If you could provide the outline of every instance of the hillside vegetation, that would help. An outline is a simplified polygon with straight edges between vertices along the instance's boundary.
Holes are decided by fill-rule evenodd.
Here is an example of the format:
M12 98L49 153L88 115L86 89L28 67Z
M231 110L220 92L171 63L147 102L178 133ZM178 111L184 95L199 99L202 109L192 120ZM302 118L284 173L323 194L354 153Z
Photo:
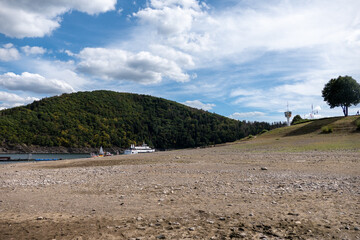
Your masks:
M196 109L191 108L175 102L159 98L143 95L105 91L96 91L92 92L80 92L42 99L25 106L0 111L0 142L2 147L10 148L18 144L54 147L78 148L85 147L114 147L127 148L133 143L140 143L145 142L159 149L180 148L193 147L234 141L250 134L257 134L264 129L271 129L282 125L281 123L273 124L262 122L256 122L252 123L230 119L219 115Z
M354 151L360 151L360 116L350 116L348 117L338 117L319 119L287 127L280 128L270 131L251 139L244 139L237 144L232 146L243 151L257 151L262 152L267 151L292 152L315 151L331 151L335 150ZM331 129L331 131L327 131L327 129Z

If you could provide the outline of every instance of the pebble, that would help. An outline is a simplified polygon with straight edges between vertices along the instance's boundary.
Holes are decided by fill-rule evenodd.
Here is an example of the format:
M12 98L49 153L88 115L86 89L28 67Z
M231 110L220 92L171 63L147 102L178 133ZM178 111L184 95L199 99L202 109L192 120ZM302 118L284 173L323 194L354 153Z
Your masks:
M195 231L195 228L193 227L191 227L187 230L191 231Z
M261 170L268 170L268 168L266 167L261 167Z
M243 232L239 234L241 235L240 236L244 238L245 236L246 238L247 234Z
M160 239L166 239L165 235L161 235L163 234L159 235L155 238Z
M41 216L39 216L39 218L38 216L36 220L43 220L45 218Z

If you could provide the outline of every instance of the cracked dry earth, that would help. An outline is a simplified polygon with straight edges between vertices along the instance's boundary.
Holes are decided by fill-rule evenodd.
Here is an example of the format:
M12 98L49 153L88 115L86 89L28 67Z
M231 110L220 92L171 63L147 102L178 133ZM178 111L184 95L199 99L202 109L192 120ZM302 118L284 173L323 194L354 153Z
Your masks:
M71 160L44 163L0 164L0 239L255 239L360 239L360 152L350 151L287 153L270 152L266 153L257 153L242 151L230 146L212 148L175 151L150 154L91 159Z

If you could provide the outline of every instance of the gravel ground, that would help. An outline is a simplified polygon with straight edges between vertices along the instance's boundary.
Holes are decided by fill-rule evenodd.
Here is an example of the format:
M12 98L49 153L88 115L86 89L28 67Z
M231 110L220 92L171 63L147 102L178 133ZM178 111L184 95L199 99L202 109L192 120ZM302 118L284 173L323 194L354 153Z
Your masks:
M14 164L0 165L0 239L360 239L360 151L346 151L290 153L268 152L257 153L243 151L227 145L213 148L186 150L127 156L117 156L98 159L67 160L54 162Z

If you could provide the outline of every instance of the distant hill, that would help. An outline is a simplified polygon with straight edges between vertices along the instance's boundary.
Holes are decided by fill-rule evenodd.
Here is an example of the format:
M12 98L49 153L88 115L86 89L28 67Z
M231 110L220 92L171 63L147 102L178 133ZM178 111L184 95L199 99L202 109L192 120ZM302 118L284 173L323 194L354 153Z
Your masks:
M167 149L195 147L234 141L250 134L256 134L265 129L271 129L282 125L281 123L273 124L262 122L249 122L233 120L219 115L196 109L171 101L151 96L109 91L95 91L91 92L81 92L46 98L28 105L0 111L0 146L4 149L14 148L20 144L26 146L62 147L69 148L97 148L101 146L108 148L114 147L121 148L127 148L133 143L138 144L145 142L158 149Z

